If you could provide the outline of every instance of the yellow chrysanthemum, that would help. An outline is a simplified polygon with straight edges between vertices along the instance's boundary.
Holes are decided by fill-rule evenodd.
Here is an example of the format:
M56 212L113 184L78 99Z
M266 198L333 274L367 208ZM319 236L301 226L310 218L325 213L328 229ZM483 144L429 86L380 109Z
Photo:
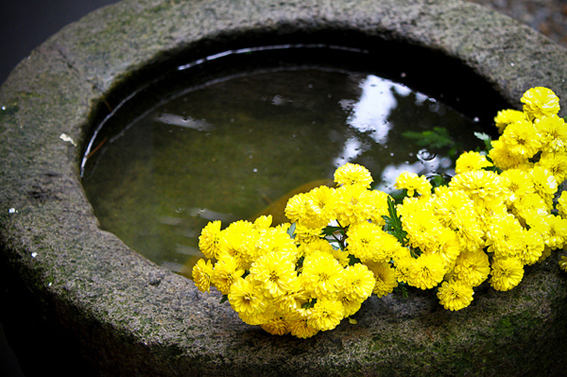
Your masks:
M510 124L520 121L527 120L525 113L521 111L509 109L498 111L497 115L494 119L495 124L498 129L499 133L502 133L506 127Z
M307 293L303 288L299 279L293 279L290 284L290 289L283 294L273 299L273 303L275 306L277 311L284 314L291 314L296 312L300 309L302 305L308 301L309 297Z
M542 256L546 245L542 236L536 228L531 228L527 230L524 239L524 244L519 254L519 260L525 265L531 265L536 263Z
M293 223L303 223L307 226L311 226L311 219L316 218L317 216L317 209L311 197L305 193L300 193L290 198L287 203L284 211L287 218Z
M479 285L486 280L490 272L490 264L488 256L481 250L473 252L462 252L457 259L451 275L454 279L462 282L467 285L474 287Z
M518 285L522 279L524 272L522 263L518 259L513 258L493 260L490 283L493 288L500 291L506 291L511 289Z
M529 119L539 118L558 113L560 109L559 103L559 99L552 90L544 87L535 87L526 91L520 100L524 104L523 109Z
M517 257L520 253L524 244L524 229L516 218L512 215L509 214L504 216L498 216L491 219L492 220L489 231L487 233L487 240L488 252L492 252L496 258L502 258Z
M543 153L539 161L535 166L540 166L545 169L549 171L555 178L558 184L562 183L566 179L567 175L567 152L559 152L557 153Z
M558 198L557 205L557 209L559 214L562 218L566 218L567 216L567 191L562 191L560 197Z
M438 291L437 296L444 308L448 310L455 311L462 309L470 305L473 299L474 291L472 287L460 281L453 280L448 282L443 282Z
M249 256L252 258L249 262L251 263L258 258L264 255L275 252L295 254L297 253L297 248L294 239L290 238L289 234L281 228L277 227L278 228L258 229L255 230L250 240L254 242L254 251L249 252Z
M241 269L248 269L253 257L254 257L255 251L254 227L252 223L247 221L240 220L230 224L221 234L221 240L219 244L219 250L217 254L217 259L222 259L225 254L234 258Z
M314 253L304 258L302 273L300 278L306 291L311 292L318 298L323 297L331 297L336 295L342 284L344 270L337 260L333 256L326 253Z
M546 231L544 241L547 246L553 250L558 249L564 249L567 238L567 220L555 215L550 215L545 218L548 226L547 233Z
M260 288L253 284L248 277L246 279L240 278L232 285L228 298L229 302L234 310L239 313L243 313L245 315L252 316L260 314L264 312L268 304L264 295Z
M361 301L366 300L372 293L375 283L374 274L364 265L357 262L356 264L349 266L344 270L342 287L342 291L346 294L351 296Z
M567 128L564 119L554 114L553 115L547 116L537 120L534 124L539 134L539 137L542 143L542 150L546 152L559 152L564 151L567 147Z
M347 246L346 251L364 262L370 261L375 262L384 262L391 259L396 249L401 246L396 238L382 230L382 228L373 223L364 222L351 226L347 232Z
M302 309L303 310L298 311L297 319L291 320L288 325L289 326L291 335L303 339L309 338L317 334L319 331L318 329L312 326L309 320L311 309L306 310Z
M267 296L274 297L281 296L291 289L293 285L292 281L298 277L295 270L294 256L288 253L272 252L257 259L250 267L250 277L255 282L259 284Z
M463 173L468 171L479 170L488 167L493 166L493 164L487 160L486 156L477 152L473 151L469 151L464 153L459 156L455 163L456 164L455 171L457 173Z
M284 319L280 317L275 317L266 322L261 324L261 328L270 334L275 335L282 335L286 334L290 332L289 326L289 322Z
M388 201L390 197L389 195L382 191L377 190L369 191L369 200L371 208L370 211L370 220L375 224L381 226L385 225L385 220L382 216L388 215Z
M437 254L421 254L413 263L410 268L408 284L424 290L425 289L433 288L441 282L445 274L445 264L443 258Z
M336 169L334 176L334 180L339 186L360 185L366 188L370 188L370 185L373 181L371 174L365 167L357 164L348 163Z
M318 252L326 253L332 255L333 253L333 247L326 239L320 238L310 242L306 242L299 245L298 250L300 256L306 257Z
M296 226L294 235L295 235L294 241L300 244L306 244L317 241L322 236L324 227L313 228L304 225L299 222Z
M532 158L538 151L541 146L541 142L537 131L532 122L525 120L527 121L522 121L511 124L505 129L499 140L503 142L508 150L514 155L520 156L523 158Z
M230 291L231 285L243 275L245 271L241 268L240 268L235 259L229 256L225 256L215 264L211 282L223 295L227 295Z
M313 189L306 194L311 200L312 209L314 210L314 217L310 222L310 224L322 227L328 225L331 220L335 218L335 211L337 203L335 195L335 189L327 186L320 186Z
M210 260L199 259L197 263L193 266L192 273L192 278L197 288L202 292L209 292L210 288L211 278L213 274L213 268L212 264Z
M500 174L503 191L503 196L505 197L507 205L512 205L517 200L527 195L535 192L535 189L528 173L518 169L509 169Z
M203 228L199 237L199 248L205 257L210 258L216 258L219 250L220 239L221 229L221 221L217 221L210 222Z
M535 191L538 194L542 197L551 210L553 203L553 198L557 190L558 185L556 179L551 172L543 167L539 166L535 166L530 172Z
M565 272L567 272L567 256L561 256L559 263L560 268Z
M272 215L261 215L263 216L259 216L254 222L253 225L255 229L269 229L272 223Z
M343 307L341 302L324 298L317 301L311 311L309 317L309 323L315 328L321 331L326 331L334 329L340 322L344 318L343 313Z
M407 194L409 197L413 197L415 193L422 196L427 196L431 194L432 187L430 182L423 176L419 176L412 172L402 172L396 179L395 188L401 190L407 190Z
M368 190L361 185L351 185L347 186L343 186L337 189L336 190L337 205L336 216L336 220L344 227L366 221L371 217L371 212L373 208L373 197L369 190Z
M476 202L480 200L483 201L490 201L496 199L500 194L502 190L501 186L500 177L495 173L491 171L478 170L476 171L471 171L455 175L448 184L450 188L463 191L472 199Z
M354 314L360 310L363 301L358 298L341 291L335 300L342 304L343 310L343 317L348 317Z
M527 157L513 153L502 140L495 140L491 142L492 149L488 152L488 156L492 161L495 166L503 170L505 170L513 168L517 168L528 163L529 159Z
M375 284L373 289L373 293L377 295L377 297L382 297L387 295L392 292L394 288L398 286L398 284L395 271L391 264L387 262L380 263L373 263L367 264L368 268L373 272L375 279Z

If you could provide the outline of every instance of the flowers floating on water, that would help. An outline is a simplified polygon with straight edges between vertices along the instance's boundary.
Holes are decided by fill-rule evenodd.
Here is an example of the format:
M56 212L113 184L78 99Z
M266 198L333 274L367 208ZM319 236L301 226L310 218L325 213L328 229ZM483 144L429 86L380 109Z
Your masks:
M201 259L193 268L193 280L203 293L215 285L245 323L260 326L269 333L281 335L289 333L302 339L335 328L343 318L353 315L372 294L383 297L398 287L412 286L421 289L436 289L438 300L445 309L456 311L469 306L473 300L474 288L486 281L496 290L507 291L518 285L524 276L524 266L544 260L556 249L562 249L567 241L567 195L564 191L554 203L559 184L567 177L567 128L563 119L558 117L559 100L551 90L538 87L527 91L522 98L523 111L503 110L494 119L501 135L498 140L489 141L489 153L465 152L456 160L456 175L445 185L433 188L428 178L407 172L399 175L395 187L405 193L396 203L387 193L371 189L372 176L364 166L349 163L337 168L334 177L336 188L322 186L294 196L288 201L285 212L290 222L273 227L271 216L262 216L254 221L236 221L222 231L220 221L213 221L204 228L199 239L199 247L208 260ZM561 257L560 267L567 272L567 257Z

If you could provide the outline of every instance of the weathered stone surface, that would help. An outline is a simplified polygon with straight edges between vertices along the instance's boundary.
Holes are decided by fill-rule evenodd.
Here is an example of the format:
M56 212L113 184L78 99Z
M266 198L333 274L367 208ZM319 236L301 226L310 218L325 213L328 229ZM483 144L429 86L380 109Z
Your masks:
M83 191L78 173L81 154L96 109L105 101L116 101L133 81L179 63L229 49L305 38L311 40L330 35L356 46L362 42L399 41L439 52L463 62L516 107L523 91L537 85L550 87L560 96L563 116L567 107L567 51L531 30L497 13L458 0L245 0L237 1L213 0L176 1L156 0L128 0L96 11L50 38L15 69L0 89L0 222L2 314L26 369L32 374L47 370L76 375L313 375L437 375L564 375L567 352L567 276L559 274L555 257L527 271L522 285L507 293L498 293L487 287L478 288L472 307L456 313L442 310L431 293L412 292L407 301L397 296L369 300L357 316L358 325L342 324L337 329L306 340L270 336L258 328L243 324L217 294L201 295L190 281L155 265L131 250L113 235L100 230ZM77 145L59 138L62 132L71 137ZM416 64L434 64L421 61L416 55Z

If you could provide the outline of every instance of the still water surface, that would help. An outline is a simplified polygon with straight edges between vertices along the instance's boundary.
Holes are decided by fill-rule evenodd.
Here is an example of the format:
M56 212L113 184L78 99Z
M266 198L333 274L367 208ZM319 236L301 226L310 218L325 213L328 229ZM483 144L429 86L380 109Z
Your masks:
M372 74L320 68L288 68L246 73L216 80L181 91L162 104L140 110L126 123L109 125L97 135L83 173L83 184L102 228L113 232L129 246L156 263L181 273L199 256L198 235L208 221L220 219L225 226L238 219L252 219L267 206L298 187L331 179L335 168L347 162L361 163L372 172L377 190L392 191L395 178L401 171L412 171L419 174L453 174L455 154L482 146L472 133L483 129L477 119L468 119L434 99ZM434 129L449 136L436 145L426 145L414 135Z

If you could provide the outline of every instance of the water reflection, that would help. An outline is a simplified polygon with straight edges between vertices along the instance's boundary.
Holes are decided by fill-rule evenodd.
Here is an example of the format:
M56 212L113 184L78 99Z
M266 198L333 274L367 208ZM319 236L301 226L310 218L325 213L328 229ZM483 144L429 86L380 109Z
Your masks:
M303 68L242 75L228 80L220 80L172 95L170 100L153 108L142 107L139 112L123 114L100 130L91 145L104 145L86 160L84 174L84 187L102 227L113 232L127 244L151 260L178 272L188 258L194 260L199 256L198 235L209 220L221 220L225 225L238 219L252 219L266 208L282 212L287 197L299 188L311 188L329 180L337 166L350 162L363 164L372 172L377 188L391 192L396 177L403 171L412 171L418 174L450 174L453 164L450 151L473 148L480 144L471 133L481 127L431 98L373 74ZM438 134L451 141L434 147L420 145L421 133L435 129L444 130Z

